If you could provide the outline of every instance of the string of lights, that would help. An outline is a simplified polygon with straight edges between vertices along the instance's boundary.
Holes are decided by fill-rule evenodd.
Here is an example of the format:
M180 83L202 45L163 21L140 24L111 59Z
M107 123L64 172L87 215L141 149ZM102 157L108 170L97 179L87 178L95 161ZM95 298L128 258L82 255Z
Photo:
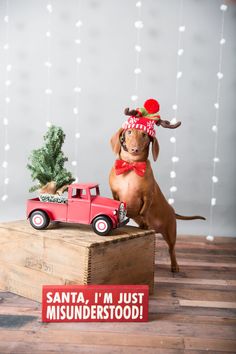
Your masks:
M10 147L8 135L9 117L9 108L11 100L10 95L10 87L12 83L10 79L10 75L12 68L10 61L9 48L10 50L9 37L9 24L10 20L9 13L9 2L10 1L6 0L6 4L4 20L5 28L5 41L3 47L5 54L5 99L4 115L2 123L3 124L4 136L3 148L4 148L2 167L3 169L3 193L1 199L2 202L6 202L8 198L8 187L10 179L9 178L9 169L8 154Z
M214 241L213 231L213 227L214 211L216 204L216 196L215 187L218 182L217 169L217 165L220 161L218 154L218 129L220 117L220 105L221 85L221 81L223 78L222 66L223 50L224 44L226 43L226 39L224 37L224 33L225 13L228 7L226 4L221 4L220 9L222 13L221 18L221 25L219 45L219 60L218 71L216 75L217 79L216 96L216 100L214 104L215 114L215 120L212 126L212 131L214 135L214 141L212 167L212 172L211 183L212 181L211 190L210 208L209 227L209 233L207 237L207 241Z
M53 9L51 2L46 4L47 18L47 30L45 34L46 39L47 43L47 58L44 64L47 70L47 86L45 89L45 94L47 97L47 117L46 126L49 127L53 124L51 122L52 116L51 117L52 110L52 99L51 97L53 93L51 85L51 72L52 68L51 53L51 42L52 38L51 25L51 20Z
M140 54L142 50L141 43L141 33L140 33L143 27L143 23L141 19L141 13L142 3L141 1L137 1L135 5L137 9L137 19L134 24L134 25L136 29L136 43L134 47L134 49L136 53L136 65L134 71L135 79L134 92L131 97L131 101L135 103L138 99L138 78L142 71L140 67Z
M184 1L180 0L179 11L179 15L178 38L178 47L177 51L176 70L175 96L175 101L172 107L174 112L174 116L171 121L172 124L175 124L177 121L179 105L178 106L179 96L179 82L183 75L181 68L181 59L184 53L183 43L183 39L184 33L186 29L183 23L183 9ZM176 165L179 161L179 157L177 155L177 142L176 133L173 129L173 133L170 139L171 144L173 145L171 162L172 164L170 174L171 181L170 192L170 196L168 201L171 205L175 203L174 195L177 191L177 187L175 181L177 176L176 171Z
M81 20L79 20L75 23L76 33L76 38L74 39L74 43L76 47L76 65L75 82L75 86L73 90L74 92L74 103L73 112L75 119L75 125L74 146L74 159L71 163L74 168L74 172L76 179L77 182L78 180L78 162L77 164L78 158L78 139L80 138L79 125L79 105L81 89L79 82L80 65L82 60L80 53L81 49L80 48L81 40L80 35L81 37L81 28L83 24Z

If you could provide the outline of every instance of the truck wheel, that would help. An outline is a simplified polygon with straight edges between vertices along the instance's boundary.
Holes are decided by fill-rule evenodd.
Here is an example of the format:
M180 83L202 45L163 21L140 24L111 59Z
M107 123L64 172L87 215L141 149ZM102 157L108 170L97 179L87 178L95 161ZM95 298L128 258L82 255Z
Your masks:
M112 224L109 218L105 216L99 216L95 218L92 224L93 229L95 233L96 233L99 235L104 236L108 235L112 228Z
M35 229L39 230L46 229L49 224L50 220L48 216L45 212L38 210L39 211L34 211L30 216L30 223Z

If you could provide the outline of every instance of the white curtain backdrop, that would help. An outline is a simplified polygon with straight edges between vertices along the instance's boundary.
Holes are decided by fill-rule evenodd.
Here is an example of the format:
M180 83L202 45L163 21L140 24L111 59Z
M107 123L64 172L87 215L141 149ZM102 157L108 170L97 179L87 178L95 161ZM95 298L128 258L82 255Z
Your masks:
M50 52L52 65L50 81L53 92L51 96L52 112L51 121L64 129L66 136L64 150L69 158L68 168L73 169L75 138L75 117L73 111L75 104L74 86L79 85L81 89L78 105L78 156L77 165L79 180L85 182L98 181L103 196L111 196L108 181L109 171L115 159L109 144L110 137L121 125L124 120L123 109L131 104L130 98L134 90L134 82L136 30L134 23L137 19L137 9L133 0L89 0L85 1L73 0L65 1L9 0L9 47L8 59L12 66L11 76L8 135L10 149L8 153L8 172L9 176L8 199L4 202L0 201L0 220L5 221L25 218L25 200L33 195L27 192L32 183L29 172L26 167L28 157L33 148L41 147L43 135L46 131L47 111L47 70L44 64L47 59L47 39L45 34L48 29L48 14L46 7L49 2L52 6ZM177 187L174 207L177 213L185 215L200 214L209 218L211 194L212 160L214 152L214 134L211 129L215 118L215 109L221 23L220 0L184 0L183 16L186 29L184 35L184 54L181 61L183 75L179 84L178 116L183 125L176 131L178 162L176 169L177 177L175 183ZM170 120L174 117L172 106L175 102L176 66L176 55L178 46L179 0L144 0L142 4L142 19L144 26L141 33L142 50L140 54L139 99L132 107L141 106L146 99L152 97L160 101L162 118ZM215 187L216 204L213 216L213 235L236 236L236 185L235 181L236 169L235 157L236 145L236 106L235 102L236 84L235 66L236 58L235 30L236 26L236 4L227 1L228 9L225 15L225 27L222 69L224 76L221 84L219 137L218 144L220 162L217 166L217 174L219 181ZM1 166L4 159L4 147L5 83L6 53L4 49L6 25L4 21L6 1L0 0L0 101L0 195L4 194L4 170ZM164 194L169 197L172 148L170 141L172 131L162 128L156 128L161 150L158 161L152 164L155 176ZM208 235L209 221L178 221L178 233ZM84 22L79 35L81 39L80 50L81 61L79 74L76 78L76 59L79 50L75 43L78 33L75 25L78 20Z

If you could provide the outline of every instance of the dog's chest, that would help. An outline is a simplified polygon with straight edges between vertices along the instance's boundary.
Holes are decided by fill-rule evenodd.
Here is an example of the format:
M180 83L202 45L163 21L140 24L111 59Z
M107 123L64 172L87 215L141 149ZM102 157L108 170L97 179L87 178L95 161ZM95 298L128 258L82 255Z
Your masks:
M123 195L125 194L134 195L132 194L138 195L143 189L145 178L145 176L143 177L138 176L134 171L129 171L129 172L116 176L115 180L114 181L114 188L118 193Z

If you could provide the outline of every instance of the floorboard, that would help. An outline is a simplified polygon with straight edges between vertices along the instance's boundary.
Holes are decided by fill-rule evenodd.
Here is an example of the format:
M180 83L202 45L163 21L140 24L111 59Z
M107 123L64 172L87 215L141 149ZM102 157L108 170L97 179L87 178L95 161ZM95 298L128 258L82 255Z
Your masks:
M123 353L132 354L136 353L165 354L211 354L236 353L236 238L218 237L212 243L200 236L179 236L176 249L177 257L180 267L180 273L174 274L170 272L168 249L162 238L158 234L156 244L155 290L149 301L149 323L143 323L41 323L41 304L8 292L0 291L0 353L22 354L53 353Z

